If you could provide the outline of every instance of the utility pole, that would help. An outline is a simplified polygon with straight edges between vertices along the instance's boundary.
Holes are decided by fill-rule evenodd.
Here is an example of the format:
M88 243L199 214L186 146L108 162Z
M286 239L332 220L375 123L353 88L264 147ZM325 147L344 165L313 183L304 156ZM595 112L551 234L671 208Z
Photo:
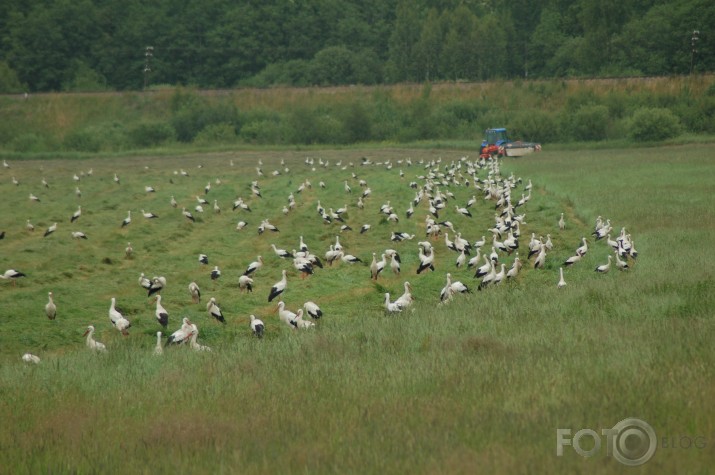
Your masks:
M694 30L691 37L691 53L690 72L691 76L694 69L695 57L697 52L697 48L696 48L700 33L699 30Z
M150 61L153 56L153 50L154 50L153 46L147 46L145 49L145 60L143 73L144 77L144 85L143 89L146 90L148 86L149 79L149 75L151 71L150 65Z

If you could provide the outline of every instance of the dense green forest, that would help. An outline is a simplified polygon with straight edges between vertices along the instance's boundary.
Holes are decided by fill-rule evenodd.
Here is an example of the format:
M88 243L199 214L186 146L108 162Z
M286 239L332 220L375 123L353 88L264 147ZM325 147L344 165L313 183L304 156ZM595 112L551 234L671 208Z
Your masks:
M188 85L203 88L336 85L357 84L367 85L433 81L479 81L496 79L674 75L715 70L715 45L707 26L715 25L715 3L710 0L529 0L167 0L5 0L0 18L0 92L136 90L159 84Z

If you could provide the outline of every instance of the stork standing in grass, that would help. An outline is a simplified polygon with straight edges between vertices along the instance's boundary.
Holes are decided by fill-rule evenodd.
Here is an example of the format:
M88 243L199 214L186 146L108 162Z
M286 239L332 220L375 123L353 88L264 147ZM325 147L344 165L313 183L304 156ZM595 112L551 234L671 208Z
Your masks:
M16 284L16 279L27 276L23 273L13 269L9 269L4 272L4 274L0 274L0 278L7 280L11 280L13 282L13 286L17 285Z
M287 274L286 270L282 270L282 276L281 280L275 283L272 287L268 297L268 302L270 302L283 293L287 287Z
M161 331L157 331L156 335L157 339L153 354L157 356L161 356L163 353L163 348L161 342L162 333Z
M127 329L131 327L131 323L115 308L116 300L113 296L112 298L108 314L112 325L124 335L128 335Z
M192 298L193 303L199 303L200 301L201 294L200 289L197 283L195 282L191 282L188 287L189 292Z
M260 269L263 265L263 260L261 256L257 256L257 260L249 264L243 274L245 276L250 276Z
M49 291L51 292L48 292L48 298L49 300L45 307L45 311L46 315L50 320L54 320L56 317L57 308L53 300L53 292Z
M557 286L557 288L561 289L567 285L564 279L563 271L563 267L560 267L559 272L560 270L560 277Z
M207 311L210 316L214 318L218 321L225 324L226 322L221 310L217 303L215 298L211 297L207 305Z
M155 315L160 325L165 328L168 326L169 317L168 313L161 303L161 296L159 293L156 298L156 304Z
M258 338L262 338L264 333L265 327L264 322L255 316L256 315L250 314L250 327L254 335Z
M121 224L122 229L123 228L127 226L131 223L131 211L130 209L127 213L127 215L124 219Z
M246 275L241 275L239 278L238 285L239 283L239 289L242 291L252 292L253 288L253 279L249 277Z
M58 223L55 222L54 224L48 227L43 236L44 237L46 237L55 232L57 228Z
M315 303L311 301L304 302L304 306L305 311L310 317L314 319L318 319L322 317L323 313L319 306Z
M286 324L292 328L297 328L297 321L296 323L297 314L285 308L285 304L282 300L278 304L278 309L279 319Z
M22 356L22 360L26 363L40 364L40 358L37 356L30 353L26 353Z
M179 345L187 342L191 335L193 329L189 318L185 317L182 320L182 324L180 328L169 336L164 346L173 345Z
M391 303L390 299L390 295L389 293L385 293L385 299L384 304L385 310L389 313L397 313L402 311L403 309L402 305L396 301Z
M96 341L93 337L95 330L94 326L89 325L83 336L86 336L86 344L89 349L96 352L107 352L106 347L103 343Z
M148 289L148 296L150 296L161 291L166 285L166 279L162 276L152 278L150 287Z

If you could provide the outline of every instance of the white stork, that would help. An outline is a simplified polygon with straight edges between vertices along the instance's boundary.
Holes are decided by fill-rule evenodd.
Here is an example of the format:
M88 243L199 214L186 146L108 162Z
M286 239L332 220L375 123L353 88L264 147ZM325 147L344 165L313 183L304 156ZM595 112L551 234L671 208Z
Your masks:
M281 280L274 284L272 287L268 297L268 302L270 302L284 292L287 286L287 275L286 270L282 270L282 276Z
M59 224L55 222L54 224L48 227L43 236L44 237L46 237L55 232L57 228L57 224Z
M30 353L27 353L23 354L22 359L25 363L30 363L39 364L41 360L40 359L39 357Z
M243 274L245 276L249 276L253 274L259 269L263 266L263 261L262 256L258 255L256 261L250 263L246 269Z
M127 226L131 223L131 210L129 210L125 219L122 221L121 226L123 228Z
M155 315L160 325L165 328L168 326L169 317L168 313L161 303L161 295L157 294L156 300L156 304Z
M447 273L447 279L445 287L442 290L440 294L440 299L443 303L451 299L454 294L458 293L468 293L470 292L467 286L460 281L453 282L450 273Z
M601 273L607 273L610 269L611 265L612 257L610 254L608 257L608 261L606 264L600 265L595 268L595 271Z
M191 282L188 287L188 289L194 303L199 303L200 301L201 294L199 286L194 282Z
M521 268L521 262L518 256L514 259L514 260L512 265L506 275L507 280L516 278Z
M151 212L146 212L143 208L141 211L144 218L149 219L155 219L159 216Z
M239 283L239 289L242 291L252 292L253 288L253 279L249 277L246 275L241 275L239 278L238 285Z
M265 326L262 320L258 319L255 315L251 314L250 317L250 327L254 335L258 338L262 338L265 330Z
M183 216L192 222L195 222L195 219L191 212L187 211L185 207L184 208L183 206L182 211Z
M210 276L212 280L216 280L220 278L221 276L221 272L218 266L216 265L212 271L211 270Z
M565 266L569 266L572 265L581 260L582 256L582 255L577 253L573 256L569 257L564 263Z
M111 303L108 314L112 325L124 335L128 335L127 329L131 327L131 324L115 307L116 300L113 296L111 299Z
M156 335L157 337L157 341L154 350L153 354L157 356L159 356L163 354L163 348L161 342L162 333L161 331L157 331Z
M411 289L411 285L408 281L404 281L404 291L402 295L394 302L399 304L403 309L409 307L414 299L411 292L412 288Z
M74 239L83 239L87 240L88 238L84 232L80 231L72 231L71 234Z
M274 232L279 232L279 229L268 221L269 220L266 219L262 220L261 225L263 229L268 230Z
M487 259L489 267L488 271L483 277L478 288L480 290L484 289L491 283L493 283L496 276L495 265L494 261Z
M154 277L151 282L151 286L148 289L148 296L150 296L161 291L165 287L166 283L165 277L161 276L159 277Z
M564 279L563 271L563 267L560 267L560 277L557 286L559 289L564 287L567 285Z
M472 215L470 211L466 208L455 205L455 208L457 212L461 214L470 218L472 217Z
M310 317L314 319L318 319L322 317L323 313L319 306L315 303L311 301L306 301L303 306L306 312Z
M146 277L144 273L141 273L139 278L138 281L139 285L148 291L151 287L152 283L150 279Z
M494 279L493 284L496 285L500 284L505 280L506 274L506 265L502 262L500 271L496 273Z
M30 219L27 219L26 224L26 229L31 232L35 230L35 229L34 225L30 222Z
M131 258L133 253L133 249L131 245L131 242L129 242L128 241L127 246L125 249L125 257L127 258Z
M358 262L363 262L359 257L349 254L344 254L341 250L340 254L341 254L340 260L344 262L350 264L354 264Z
M394 302L390 302L390 295L389 293L385 293L385 297L384 306L387 312L390 313L397 313L402 311L403 309L402 305L396 301Z
M399 254L395 253L391 254L391 256L390 267L394 274L399 275L400 273L400 265L401 267Z
M82 213L81 208L81 206L78 206L78 208L73 214L70 220L71 222L72 223L76 221L80 217Z
M214 318L218 321L225 324L226 322L221 310L217 303L215 298L212 296L207 304L207 311L210 316Z
M588 245L586 237L582 237L582 245L576 249L576 254L580 256L584 256L588 250Z
M422 248L423 247L419 247L419 254L420 264L417 270L417 275L427 269L434 271L434 252L431 248L429 254L425 254Z
M279 257L283 259L288 258L294 258L294 254L291 253L284 249L277 248L275 244L271 244L271 246L275 254Z
M13 269L9 269L4 272L4 274L0 274L0 278L7 280L12 280L13 284L14 287L15 285L16 279L23 277L26 277L26 274L20 272Z
M189 318L185 317L182 320L182 324L179 330L176 331L169 336L165 344L165 346L172 344L177 345L185 343L189 340L193 329Z
M297 321L296 323L297 314L289 310L285 310L285 304L282 300L278 304L279 319L288 325L292 328L297 328Z
M195 324L192 324L192 329L189 342L191 348L195 351L205 351L210 352L213 350L208 346L197 343L197 338L199 333L198 328Z
M628 265L627 261L621 260L617 251L615 253L615 260L616 268L619 270L624 271L629 269L629 265Z
M310 321L303 320L303 309L298 309L296 313L295 324L296 322L296 328L303 328L305 329L315 327L315 323L314 323Z
M45 307L46 316L51 320L54 320L56 317L56 313L57 311L56 306L53 300L53 292L49 291L51 292L48 292L48 298L49 300Z
M83 336L86 336L86 344L89 349L98 352L106 352L106 346L102 343L94 340L93 335L95 331L95 326L89 325Z

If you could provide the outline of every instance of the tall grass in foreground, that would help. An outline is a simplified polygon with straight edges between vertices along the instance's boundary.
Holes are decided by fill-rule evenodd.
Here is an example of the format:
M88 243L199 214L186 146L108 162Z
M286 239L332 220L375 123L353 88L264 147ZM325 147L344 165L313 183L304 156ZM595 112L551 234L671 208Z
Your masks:
M423 169L405 167L406 179L380 168L355 168L374 190L361 212L341 188L350 171L304 169L301 153L264 153L106 162L30 162L11 168L22 184L16 188L3 178L0 191L13 198L0 203L3 229L7 229L0 266L26 270L30 276L15 288L4 281L0 292L0 448L0 467L9 473L61 472L191 473L471 473L475 472L612 473L626 469L602 450L594 458L582 458L567 447L563 458L555 455L556 428L609 428L625 417L638 417L652 424L659 437L700 436L709 440L707 449L658 449L653 459L636 471L706 473L713 464L712 351L713 257L703 250L713 245L713 200L709 190L711 145L631 151L547 152L502 164L503 171L534 182L533 196L526 208L523 247L531 233L551 234L555 246L543 271L525 269L518 281L436 305L446 271L473 287L472 271L454 269L456 255L437 242L437 272L416 277L416 242L392 244L385 240L394 228L422 235L423 208L408 222L401 215L413 193L406 185ZM403 255L403 275L370 283L366 266L325 268L303 282L291 273L285 300L291 309L312 298L327 312L314 332L293 332L281 325L266 298L268 288L290 264L271 255L270 242L292 250L300 234L321 255L338 231L315 220L317 199L325 206L349 205L349 224L372 223L370 233L340 235L345 248L367 260L373 251L395 246ZM583 262L566 271L567 288L556 290L559 265L589 232L597 214L611 219L616 230L625 225L633 235L640 255L631 272L598 275L591 270L609 254L604 243L593 243ZM140 271L169 277L164 299L174 329L181 315L190 315L201 327L200 341L213 347L211 354L172 347L161 357L151 356L156 325L152 306L136 283ZM190 208L208 180L220 176L223 183L207 195L223 205L222 215L205 214L192 226L167 205L171 194ZM253 213L230 213L229 204L236 194L246 197L258 157L270 173L284 156L291 173L261 180L264 199L252 201ZM494 208L484 201L475 206L473 221L455 215L452 208L443 215L473 241L487 233ZM76 207L71 174L94 166L93 178L82 179L84 214L75 225L91 237L86 243L70 240L68 218ZM204 305L191 305L185 286L194 279L222 304L229 323L224 327L206 317ZM398 294L405 279L415 285L415 311L387 317L380 307L383 290ZM405 150L384 152L370 150L370 159L459 159L466 151ZM253 295L238 295L236 276L260 253L269 264L258 274ZM127 339L110 327L106 312L113 295L134 324ZM105 355L90 355L79 335L92 322L110 351ZM279 211L286 198L308 176L314 187L297 196L298 209L284 217ZM58 234L44 239L22 230L28 216L39 228L62 220ZM27 200L29 190L40 192L38 167L53 181L39 209ZM253 312L264 318L269 332L262 342L249 335L247 314ZM161 215L155 223L137 215L128 229L118 229L127 209L143 208ZM195 257L204 251L225 273L213 284ZM399 226L385 223L376 212L388 198L401 214ZM41 312L49 289L56 293L60 316L52 323ZM320 152L323 159L359 162L364 151ZM266 216L282 230L280 234L257 236L254 227ZM44 357L39 367L22 365L18 357L28 349ZM135 246L136 259L122 258L127 239ZM567 229L560 233L555 225L560 212L566 212ZM457 188L457 202L466 202L473 192ZM252 224L239 234L233 228L239 218ZM183 168L191 173L183 182L171 172ZM145 195L143 185L154 184L157 194ZM110 179L115 170L123 179L119 188Z

